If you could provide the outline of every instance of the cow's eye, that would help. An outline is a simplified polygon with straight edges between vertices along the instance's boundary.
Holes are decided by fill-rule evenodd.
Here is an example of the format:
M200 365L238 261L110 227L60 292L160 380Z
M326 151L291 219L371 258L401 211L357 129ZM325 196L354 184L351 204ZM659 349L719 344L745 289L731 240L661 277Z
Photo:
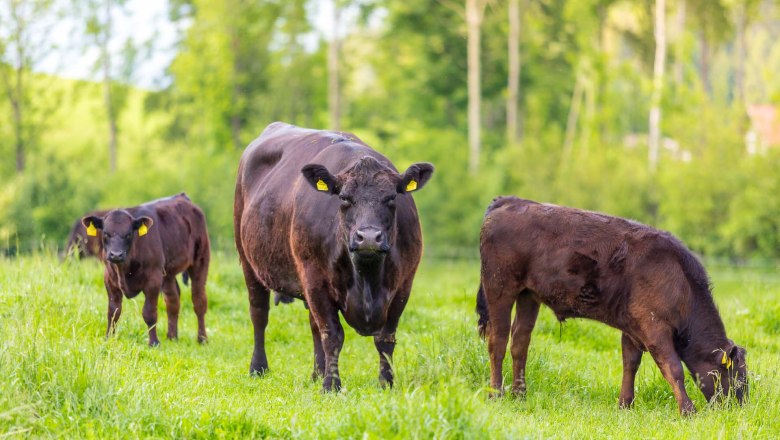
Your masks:
M124 237L125 240L129 239L131 236L131 234L126 234Z
M351 197L343 195L340 195L339 197L341 201L341 206L345 208L352 206L354 203L353 199Z
M396 196L395 195L391 195L391 196L386 197L383 199L383 203L390 207L394 207L395 205Z
M109 238L113 235L112 234L105 232L104 231L103 235L105 238Z

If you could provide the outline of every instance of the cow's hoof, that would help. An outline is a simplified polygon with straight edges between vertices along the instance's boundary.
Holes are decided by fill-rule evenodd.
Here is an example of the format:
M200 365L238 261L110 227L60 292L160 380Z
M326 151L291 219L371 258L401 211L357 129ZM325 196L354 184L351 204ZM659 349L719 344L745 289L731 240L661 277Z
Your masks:
M200 344L204 344L208 343L208 339L206 335L198 335L198 341Z
M690 417L696 414L696 409L692 402L688 403L690 404L685 405L680 408L680 414L685 417Z
M270 371L267 365L265 366L257 366L251 365L249 371L250 375L254 377L261 377L265 375Z
M621 409L625 409L627 410L632 408L633 406L633 398L629 399L620 398L619 401L619 408Z
M379 383L381 388L386 389L392 389L393 387L393 378L388 378L381 376L380 375L379 379Z
M177 341L178 339L178 335L175 334L173 335L168 334L170 335L167 335L167 339L170 341Z
M341 383L340 378L326 377L323 382L322 393L332 392L337 392L341 390Z
M527 392L525 387L514 387L511 389L511 393L512 397L520 399L524 399L526 396Z
M504 393L503 389L499 390L493 389L492 388L488 395L489 400L495 400L503 397Z
M324 372L314 370L311 375L311 380L315 382L324 377Z
M148 346L154 348L161 346L159 340L156 341L149 341Z

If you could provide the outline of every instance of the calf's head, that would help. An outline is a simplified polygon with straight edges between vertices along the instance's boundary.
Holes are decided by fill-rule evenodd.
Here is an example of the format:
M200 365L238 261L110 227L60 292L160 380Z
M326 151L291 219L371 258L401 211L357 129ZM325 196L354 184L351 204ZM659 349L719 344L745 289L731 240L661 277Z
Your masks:
M746 356L746 350L728 339L728 345L722 349L718 349L707 355L703 361L692 366L693 373L698 376L701 390L707 400L711 400L715 397L724 398L732 393L741 405L748 397L748 386Z
M111 210L104 217L94 216L87 216L82 219L82 223L86 229L88 235L93 236L97 235L97 231L101 231L103 248L105 252L105 257L110 263L120 264L124 262L130 252L136 233L141 238L153 224L153 220L147 216L133 217L127 210Z
M409 193L421 189L432 175L434 168L430 163L417 163L410 166L403 174L399 174L371 157L363 157L346 171L334 176L324 166L317 164L310 164L303 167L301 171L307 182L316 190L330 196L338 196L341 201L339 216L342 233L352 257L365 260L380 258L390 250L393 238L396 212L396 195Z

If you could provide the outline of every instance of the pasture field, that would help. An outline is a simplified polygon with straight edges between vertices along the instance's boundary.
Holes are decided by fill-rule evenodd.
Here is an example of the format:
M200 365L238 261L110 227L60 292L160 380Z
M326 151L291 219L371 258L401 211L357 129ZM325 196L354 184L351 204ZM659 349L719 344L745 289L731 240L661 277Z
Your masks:
M486 346L477 336L474 303L478 277L478 261L424 260L419 270L412 297L400 324L395 360L397 381L394 390L378 387L378 358L370 338L360 337L348 327L340 364L345 391L322 395L320 382L311 382L312 346L307 314L301 302L271 308L267 348L271 372L261 379L247 375L253 341L246 292L236 255L219 253L213 258L208 285L209 311L206 316L210 343L198 346L189 289L182 286L182 308L178 341L163 340L167 326L163 300L159 301L161 346L149 349L141 313L142 297L125 301L116 338L104 340L106 301L100 264L95 260L59 262L55 256L44 253L0 261L0 437L133 438L515 438L777 438L780 433L780 275L776 267L763 270L709 267L716 298L730 337L747 348L750 373L750 403L746 405L708 405L689 378L686 386L699 411L695 416L681 419L670 388L646 353L637 378L637 399L634 410L617 409L621 367L619 332L604 325L577 319L560 325L549 310L542 308L530 349L527 398L487 399L488 361ZM510 375L511 362L506 362L505 377Z

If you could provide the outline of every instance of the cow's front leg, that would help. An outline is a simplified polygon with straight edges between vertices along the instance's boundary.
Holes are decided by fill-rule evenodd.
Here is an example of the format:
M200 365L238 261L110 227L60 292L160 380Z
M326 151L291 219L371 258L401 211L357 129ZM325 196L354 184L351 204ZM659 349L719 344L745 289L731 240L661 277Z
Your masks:
M394 297L387 314L387 320L384 327L379 334L374 337L374 343L379 356L379 382L382 387L392 387L394 383L394 374L392 360L393 355L396 344L396 331L401 316L409 298L412 285L411 279L402 286Z
M309 318L312 335L314 350L314 369L312 375L312 380L316 380L321 377L325 377L325 355L319 328L311 311L309 311Z
M157 334L157 325L158 315L157 310L160 287L159 285L151 285L144 289L145 300L142 312L143 318L148 328L149 338L148 345L152 347L157 346L160 344Z
M339 356L343 346L344 338L344 332L339 319L337 309L333 308L324 315L322 320L318 322L323 349L325 356L325 374L323 382L323 391L339 391L341 388L341 382L339 374L338 365Z
M107 338L116 332L116 326L122 311L122 304L123 296L121 290L112 285L109 280L106 274L105 285L108 298L107 323L106 338Z

